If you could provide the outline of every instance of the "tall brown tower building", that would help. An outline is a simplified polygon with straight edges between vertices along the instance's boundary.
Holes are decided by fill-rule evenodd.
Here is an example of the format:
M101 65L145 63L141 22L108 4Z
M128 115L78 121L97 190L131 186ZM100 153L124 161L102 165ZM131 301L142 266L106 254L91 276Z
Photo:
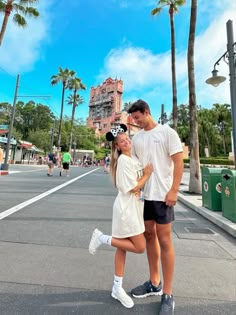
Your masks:
M89 116L87 119L87 127L94 128L102 134L104 134L110 130L114 126L120 123L127 123L127 112L122 112L122 102L123 84L122 80L113 79L109 77L100 85L95 88L91 87L90 93L89 110Z

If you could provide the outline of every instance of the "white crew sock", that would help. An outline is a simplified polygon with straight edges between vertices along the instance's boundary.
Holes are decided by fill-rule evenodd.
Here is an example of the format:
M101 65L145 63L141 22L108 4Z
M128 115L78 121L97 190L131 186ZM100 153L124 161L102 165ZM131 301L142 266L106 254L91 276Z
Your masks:
M102 244L106 244L111 246L111 244L112 236L103 234L99 237L99 241L100 240Z
M114 286L118 288L119 286L119 288L122 287L123 279L123 277L121 277L114 275Z

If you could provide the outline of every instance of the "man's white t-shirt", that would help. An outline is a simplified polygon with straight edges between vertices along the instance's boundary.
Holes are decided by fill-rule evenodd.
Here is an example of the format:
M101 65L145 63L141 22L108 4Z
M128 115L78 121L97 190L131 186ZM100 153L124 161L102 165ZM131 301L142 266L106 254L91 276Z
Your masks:
M133 137L132 142L132 154L137 157L144 166L148 163L152 163L154 170L148 181L146 182L144 190L144 198L147 200L164 201L167 193L170 189L173 181L173 162L170 156L183 151L183 148L179 137L175 130L166 125L158 125L151 130L146 131L143 129L137 134Z
M145 229L144 225L143 214L144 204L143 200L140 200L140 195L129 192L138 184L137 180L142 176L143 172L143 168L140 162L136 158L132 158L123 154L121 154L118 159L118 163L116 173L116 185L118 190L118 194L115 200L113 207L112 232L113 237L121 238L125 238L143 233Z

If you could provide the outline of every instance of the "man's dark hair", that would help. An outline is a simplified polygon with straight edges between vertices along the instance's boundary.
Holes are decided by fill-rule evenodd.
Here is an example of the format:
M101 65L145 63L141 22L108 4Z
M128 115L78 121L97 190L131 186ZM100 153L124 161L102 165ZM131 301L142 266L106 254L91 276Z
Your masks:
M132 103L133 104L129 107L128 112L130 114L134 112L139 111L143 114L144 114L145 110L148 110L149 114L151 114L149 105L144 101L141 99L137 100L136 102Z

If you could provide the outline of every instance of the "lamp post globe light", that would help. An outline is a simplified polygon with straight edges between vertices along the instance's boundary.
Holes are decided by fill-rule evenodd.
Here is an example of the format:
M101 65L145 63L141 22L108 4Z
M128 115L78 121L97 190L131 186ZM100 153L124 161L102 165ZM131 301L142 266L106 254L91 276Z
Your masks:
M233 29L233 24L232 20L228 20L226 24L227 36L227 51L218 59L214 65L214 68L212 72L212 77L208 78L206 81L207 84L210 84L216 87L221 83L225 81L227 79L226 78L222 76L218 76L218 71L215 69L216 67L222 59L228 64L229 68L230 89L231 107L232 118L233 132L232 131L233 139L232 145L233 149L234 159L235 169L236 167L236 49L235 51L236 46L236 42L234 42Z

